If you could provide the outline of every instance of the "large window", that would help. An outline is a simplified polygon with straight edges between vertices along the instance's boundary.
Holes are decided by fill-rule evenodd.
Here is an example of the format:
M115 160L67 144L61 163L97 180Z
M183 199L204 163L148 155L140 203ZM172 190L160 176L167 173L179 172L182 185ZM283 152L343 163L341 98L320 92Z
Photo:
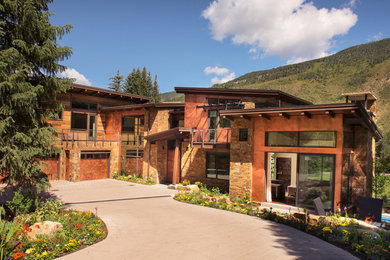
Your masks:
M225 180L229 180L230 158L230 157L229 153L207 153L206 156L206 174L207 178L212 178Z
M88 130L88 114L78 113L72 112L71 115L71 129L76 130Z
M144 126L144 117L143 115L141 116L126 116L122 117L122 132L140 132L140 128Z
M324 209L330 210L332 209L333 195L334 164L335 159L334 155L323 155L303 154L299 154L298 165L298 206L305 207L310 206L310 207L314 206L313 200L318 197L320 197L324 205Z
M85 110L94 111L94 113L97 109L97 104L95 103L90 103L84 102L73 100L72 100L71 104L71 108L75 110Z
M266 132L266 146L275 146L298 147L325 147L336 148L336 132L332 131L302 131L298 132L286 131L281 132Z
M239 99L226 99L212 98L208 98L208 103L211 109L212 108L214 104L215 106L214 110L209 110L209 129L216 129L217 127L222 128L230 128L231 126L231 121L228 119L224 118L219 115L219 110L224 109L228 109L241 108L240 101Z

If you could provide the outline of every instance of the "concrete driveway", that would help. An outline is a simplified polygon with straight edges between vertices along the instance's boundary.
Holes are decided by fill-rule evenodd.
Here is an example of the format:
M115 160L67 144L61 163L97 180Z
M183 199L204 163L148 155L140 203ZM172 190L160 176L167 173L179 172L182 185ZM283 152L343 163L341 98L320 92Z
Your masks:
M241 214L177 202L171 198L175 191L169 190L164 185L147 186L114 180L107 180L86 181L75 183L60 181L52 182L51 191L58 196L72 208L97 212L98 216L108 225L108 237L101 242L63 257L60 259L210 259L357 259L349 253L314 237L284 225Z

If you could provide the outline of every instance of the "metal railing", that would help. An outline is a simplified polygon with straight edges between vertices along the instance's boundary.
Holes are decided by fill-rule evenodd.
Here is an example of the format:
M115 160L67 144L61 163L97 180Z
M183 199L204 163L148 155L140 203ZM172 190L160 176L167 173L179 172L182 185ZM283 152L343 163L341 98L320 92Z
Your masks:
M191 145L202 145L202 148L204 145L217 144L226 144L230 143L231 135L231 129L229 128L223 128L221 129L193 129L191 133Z
M120 132L118 131L90 130L79 130L67 129L65 130L61 130L61 132L57 132L60 138L61 144L81 144L85 143L87 145L92 142L97 143L106 143L119 142L120 138Z
M138 147L143 145L144 137L144 136L143 132L121 132L121 145L124 146L131 146Z

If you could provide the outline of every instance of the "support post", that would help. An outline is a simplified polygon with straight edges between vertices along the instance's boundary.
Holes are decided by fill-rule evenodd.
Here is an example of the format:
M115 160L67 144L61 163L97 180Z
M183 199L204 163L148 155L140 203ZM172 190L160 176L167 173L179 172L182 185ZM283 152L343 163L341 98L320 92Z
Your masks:
M179 139L176 139L175 142L174 162L173 173L172 183L175 184L176 184L179 182L180 166L180 143Z

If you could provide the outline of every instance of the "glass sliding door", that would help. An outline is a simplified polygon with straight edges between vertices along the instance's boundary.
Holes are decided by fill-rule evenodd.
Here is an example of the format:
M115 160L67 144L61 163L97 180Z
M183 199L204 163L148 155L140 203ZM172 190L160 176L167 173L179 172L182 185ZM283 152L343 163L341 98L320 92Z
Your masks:
M297 205L300 207L306 207L313 208L314 206L313 199L320 197L326 210L331 210L333 206L334 182L334 175L335 155L303 154L299 154L298 161L298 196Z

